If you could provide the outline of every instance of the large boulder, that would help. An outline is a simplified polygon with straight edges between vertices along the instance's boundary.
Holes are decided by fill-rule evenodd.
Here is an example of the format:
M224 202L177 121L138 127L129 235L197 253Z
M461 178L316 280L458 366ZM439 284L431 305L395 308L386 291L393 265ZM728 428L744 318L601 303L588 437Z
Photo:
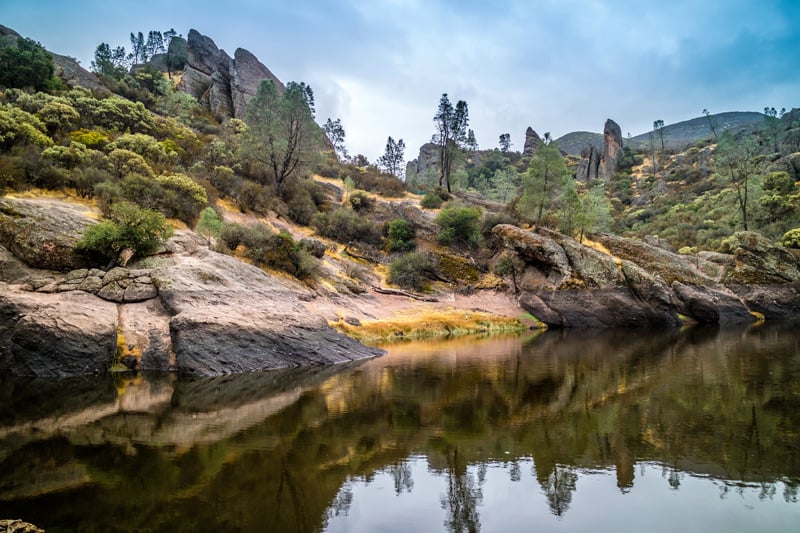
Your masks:
M786 248L778 246L756 232L736 232L730 244L733 254L735 264L733 269L729 269L724 279L725 283L731 285L761 285L768 286L800 282L800 266L796 257Z
M635 239L621 237L611 234L602 233L593 235L593 239L602 244L613 256L635 263L649 272L660 276L668 285L676 281L685 284L705 284L719 280L724 270L717 264L698 257L682 255L668 250L661 246L657 246Z
M526 262L526 272L522 275L520 305L525 309L551 327L621 327L676 326L679 322L670 290L662 280L629 261L620 260L582 245L558 233L541 229L534 233L510 225L500 224L493 229L494 235L500 238L506 248L513 251Z
M693 285L687 285L676 281L671 285L678 311L700 323L724 325L753 322L756 318L738 296L729 289L722 287L713 287Z
M257 268L230 257L206 250L201 250L194 255L176 257L172 263L153 272L152 276L167 310L172 316L169 325L178 373L189 375L211 375L348 361L380 354L379 350L368 348L330 328L324 319L307 308L300 296L312 297L306 289L269 275Z
M0 372L23 376L71 376L107 372L117 351L117 310L114 304L104 302L89 294L77 291L58 294L44 294L12 290L8 285L0 283Z
M74 252L74 247L87 227L97 222L86 208L81 206L47 199L22 199L0 198L0 244L28 266L39 269L65 271L83 267L86 260Z

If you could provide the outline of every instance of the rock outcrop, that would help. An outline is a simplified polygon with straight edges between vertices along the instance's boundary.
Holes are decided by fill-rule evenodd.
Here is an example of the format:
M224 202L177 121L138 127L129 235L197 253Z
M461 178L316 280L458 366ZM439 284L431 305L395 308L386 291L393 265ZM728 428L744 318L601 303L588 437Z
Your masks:
M279 92L284 91L284 85L250 52L240 48L235 51L233 59L223 50L219 49L212 39L192 29L187 36L187 61L184 74L179 85L180 89L193 96L219 120L231 118L241 118L244 114L247 103L255 95L262 80L269 79L274 81Z
M622 135L620 126L611 119L607 119L604 128L603 134L604 138L603 151L600 163L600 175L607 184L617 171L617 159L619 151L622 149L623 145Z
M526 267L518 282L521 306L552 327L662 326L676 323L678 313L700 323L729 324L754 322L758 313L768 320L800 319L800 273L798 261L789 251L773 244L757 234L742 232L735 235L733 255L713 253L695 257L680 255L660 245L604 234L594 237L609 253L600 252L584 246L565 236L541 229L534 233L507 225L499 225L493 230L506 247L525 261Z
M166 245L162 256L125 268L115 268L106 272L95 268L78 268L65 273L56 271L72 267L71 248L85 226L94 221L79 206L53 200L18 200L0 199L0 227L5 228L0 256L0 371L16 375L67 376L106 372L113 364L121 363L130 368L176 371L188 375L210 375L342 362L378 355L380 350L368 348L334 330L305 304L314 294L298 284L274 277L255 267L205 248L189 231L179 231ZM49 270L34 269L19 260L48 266Z
M521 291L520 306L552 327L580 327L675 326L679 323L669 288L659 279L630 261L619 261L608 255L580 245L575 241L554 232L540 230L536 233L528 232L514 226L502 224L495 227L492 232L503 240L504 245L525 260L528 267L519 284Z
M525 141L523 151L523 156L532 157L535 153L538 147L542 142L542 140L532 127L528 127L525 134Z
M617 170L617 156L623 145L622 135L620 126L611 119L607 119L604 128L602 149L590 144L586 145L581 151L581 157L576 170L576 180L585 182L600 178L608 183Z
M430 172L436 172L439 161L439 146L434 143L426 143L420 147L419 154L417 158L408 162L406 168L406 177L421 177Z
M74 247L86 227L97 222L84 207L52 200L42 199L37 200L0 198L0 244L28 266L40 269L63 271L79 268L85 265L85 260L74 252Z

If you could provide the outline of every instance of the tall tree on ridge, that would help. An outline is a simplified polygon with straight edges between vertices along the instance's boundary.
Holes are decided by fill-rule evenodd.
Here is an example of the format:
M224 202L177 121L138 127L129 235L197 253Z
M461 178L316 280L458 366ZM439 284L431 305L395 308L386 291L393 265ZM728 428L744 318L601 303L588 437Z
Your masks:
M451 175L454 163L462 146L465 142L467 137L467 127L469 122L467 102L459 100L454 108L446 93L441 96L437 112L433 119L438 133L434 135L433 141L439 145L440 163L441 167L439 183L440 187L446 185L447 191L451 193Z

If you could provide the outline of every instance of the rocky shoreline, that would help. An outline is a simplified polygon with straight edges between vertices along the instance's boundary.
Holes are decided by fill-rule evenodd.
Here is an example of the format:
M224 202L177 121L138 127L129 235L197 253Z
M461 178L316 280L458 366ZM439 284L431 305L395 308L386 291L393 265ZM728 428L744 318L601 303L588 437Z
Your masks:
M64 377L108 372L111 367L175 372L194 377L346 362L379 355L382 351L363 345L333 329L312 302L320 296L311 289L209 249L192 231L181 231L168 242L163 252L128 267L103 271L82 263L71 251L80 229L96 221L78 206L54 200L28 200L0 198L0 372L15 375ZM508 317L526 311L552 328L637 327L674 328L687 321L725 325L800 318L800 261L790 250L775 246L755 233L738 233L732 243L732 254L702 253L693 256L679 255L657 239L644 242L603 234L595 237L593 248L549 230L527 231L511 225L497 225L494 230L504 254L515 254L525 265L518 277L518 307L508 310Z

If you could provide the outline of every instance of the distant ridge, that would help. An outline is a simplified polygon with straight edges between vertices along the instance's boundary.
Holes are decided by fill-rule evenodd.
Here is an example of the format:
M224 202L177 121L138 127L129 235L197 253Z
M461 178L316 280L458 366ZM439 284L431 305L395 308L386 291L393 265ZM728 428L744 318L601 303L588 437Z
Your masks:
M665 126L664 131L665 146L671 148L681 148L713 135L709 125L708 117L702 116L688 120ZM709 117L715 124L718 134L727 129L749 128L760 125L764 119L764 114L757 112L742 112L736 111L719 113ZM603 143L603 134L584 131L566 133L555 140L561 149L570 155L580 155L581 150L590 144L601 150ZM625 146L638 147L646 147L649 142L649 131L630 138L623 138ZM660 138L656 141L660 144Z

